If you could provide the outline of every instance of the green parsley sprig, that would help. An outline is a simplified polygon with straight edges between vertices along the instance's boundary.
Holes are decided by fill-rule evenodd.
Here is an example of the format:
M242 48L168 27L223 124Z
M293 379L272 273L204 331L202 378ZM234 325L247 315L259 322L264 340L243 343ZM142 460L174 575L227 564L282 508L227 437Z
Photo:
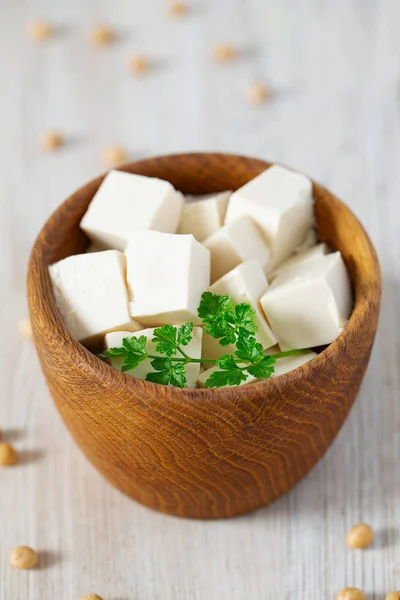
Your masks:
M190 322L178 327L166 325L155 329L152 341L155 345L155 354L150 353L147 348L147 336L124 338L121 347L111 348L100 354L100 358L119 358L125 360L120 370L124 372L134 370L143 360L149 360L153 370L146 374L147 381L184 388L187 382L185 368L186 364L197 363L215 365L218 369L213 372L205 382L206 387L216 388L229 385L239 385L247 380L250 375L258 379L268 379L274 372L274 364L278 359L304 352L304 350L294 350L268 355L261 344L257 342L254 335L259 330L255 322L256 313L248 303L234 304L231 297L203 292L198 313L204 325L204 331L218 341L223 348L234 344L236 348L233 354L224 354L218 359L191 358L184 349L192 341L194 324Z

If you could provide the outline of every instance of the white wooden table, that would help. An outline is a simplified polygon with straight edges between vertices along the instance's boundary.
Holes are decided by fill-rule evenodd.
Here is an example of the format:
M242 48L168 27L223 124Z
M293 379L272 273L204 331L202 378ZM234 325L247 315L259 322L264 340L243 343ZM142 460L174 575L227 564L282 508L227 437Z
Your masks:
M192 12L183 20L168 19L163 0L68 0L0 0L0 428L21 453L21 466L0 471L0 600L73 600L95 591L107 600L330 600L344 586L364 587L370 600L384 599L387 592L400 587L400 31L400 1L392 0L192 0ZM361 217L377 248L383 269L384 293L380 329L367 376L354 410L327 456L297 488L272 506L234 521L192 522L156 514L130 501L107 484L74 446L49 398L31 342L17 335L17 321L26 314L24 278L31 243L46 217L74 189L103 170L99 157L102 146L113 143L128 147L132 158L186 150L221 150L279 160L306 172L335 191ZM374 525L377 537L373 548L361 553L346 549L345 532L361 519ZM7 560L10 548L25 543L41 551L41 568L31 572L12 571ZM45 17L59 28L56 37L35 47L23 34L27 19ZM121 35L112 47L98 50L87 43L88 28L100 21L114 25ZM241 58L229 65L214 65L209 56L215 42L230 40L242 50ZM48 129L61 129L69 142L60 152L46 155L37 150L37 139ZM134 79L127 73L126 62L132 52L152 57L156 65L146 78ZM266 81L274 95L264 107L250 107L246 100L247 88L254 81Z

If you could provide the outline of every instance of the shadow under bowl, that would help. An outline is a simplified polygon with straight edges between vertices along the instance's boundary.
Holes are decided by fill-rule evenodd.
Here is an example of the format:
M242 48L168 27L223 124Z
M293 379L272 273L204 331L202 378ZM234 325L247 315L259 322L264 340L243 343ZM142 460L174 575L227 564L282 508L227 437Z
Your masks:
M377 326L381 292L380 269L374 249L359 221L344 204L318 184L314 184L315 214L320 238L342 253L350 275L355 301L353 314L339 337L311 362L282 376L239 387L216 389L183 389L163 386L130 377L110 367L70 336L56 306L48 273L49 265L69 255L83 252L89 241L79 228L79 223L103 178L99 177L76 192L61 205L45 224L33 247L28 270L28 296L34 339L47 384L57 407L76 442L88 458L110 482L129 496L147 506L165 513L190 518L211 518L232 517L264 506L289 490L315 465L329 447L349 413L367 366ZM159 157L128 164L122 170L168 180L185 194L201 194L238 188L271 165L264 161L232 155L199 153Z

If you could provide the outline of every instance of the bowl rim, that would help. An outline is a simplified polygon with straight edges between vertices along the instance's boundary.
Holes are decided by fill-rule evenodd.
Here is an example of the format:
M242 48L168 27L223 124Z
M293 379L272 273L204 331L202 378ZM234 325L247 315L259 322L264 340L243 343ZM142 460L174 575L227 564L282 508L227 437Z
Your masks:
M310 378L314 369L321 367L328 361L334 360L350 340L350 335L364 326L367 314L361 309L362 301L372 286L379 292L374 298L368 300L379 307L381 290L381 283L379 263L375 250L369 237L361 223L350 209L331 192L310 178L315 188L327 194L344 208L357 226L367 245L371 263L375 264L375 277L371 277L369 285L359 285L355 295L354 307L351 316L338 337L314 358L296 369L282 375L264 380L258 380L238 386L215 388L181 388L159 384L133 377L115 369L91 352L70 334L57 307L48 271L49 262L45 260L44 245L47 232L53 228L53 221L68 209L68 205L74 203L79 195L86 195L90 189L95 192L109 171L108 171L86 183L67 197L49 217L40 231L33 245L29 261L27 279L29 284L34 282L36 298L42 298L47 310L41 313L44 327L53 340L63 345L71 361L81 364L88 374L105 381L110 377L116 378L134 397L138 392L141 398L154 398L161 385L165 392L162 399L164 404L168 401L183 403L206 397L209 403L220 402L222 398L238 404L248 393L250 386L253 393L267 397L271 390L281 386L283 382L294 385L299 381ZM178 161L189 157L193 160L214 158L259 163L260 171L279 163L235 154L212 152L193 152L161 155L120 165L115 169L134 173L142 165L148 166L161 160ZM30 301L31 318L35 310Z

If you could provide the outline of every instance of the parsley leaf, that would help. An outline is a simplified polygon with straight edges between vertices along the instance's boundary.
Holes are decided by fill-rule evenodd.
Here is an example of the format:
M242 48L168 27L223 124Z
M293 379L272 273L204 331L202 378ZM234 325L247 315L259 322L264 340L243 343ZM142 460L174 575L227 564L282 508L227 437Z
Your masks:
M251 363L246 369L247 372L257 378L261 378L265 379L270 377L273 373L276 360L273 355L264 355L263 346L255 341L257 340L252 336L247 337L239 338L237 345L237 349L235 352L235 356L245 362Z
M243 335L243 336L256 333L258 331L258 327L254 321L256 314L255 309L254 311L248 303L242 303L235 306L235 325L238 331L239 335Z
M185 346L189 344L193 336L193 326L194 326L193 322L189 322L179 327L178 331L177 344Z
M203 292L198 312L203 322L205 332L219 341L221 346L234 345L234 353L224 355L217 360L204 358L206 363L215 363L216 367L206 381L204 386L214 388L239 385L247 381L249 374L258 379L268 379L274 372L276 359L303 352L305 350L295 350L265 356L262 344L258 343L254 335L258 330L255 320L257 312L247 303L234 304L230 296L216 295L210 292ZM122 371L132 371L144 360L151 360L151 366L154 370L146 375L146 381L179 387L187 385L185 366L191 363L200 363L202 359L189 356L184 352L183 347L188 346L193 337L194 322L189 322L179 326L165 325L155 329L152 341L155 345L155 353L146 350L147 340L146 336L123 338L121 347L111 348L100 354L100 358L112 358L123 359Z
M156 347L156 351L161 354L164 354L169 357L177 353L177 328L170 325L165 325L154 330L154 335L152 341L157 344Z
M123 347L127 353L146 353L146 346L147 340L146 336L143 335L137 338L133 336L129 338L123 338L122 343Z
M106 350L100 354L99 355L100 358L110 358L125 357L126 355L126 349L122 347L113 347L115 348L110 348Z
M249 304L243 303L234 306L230 296L223 296L215 295L210 292L204 292L202 297L198 312L199 315L205 324L205 332L216 339L219 339L219 343L223 346L234 344L242 337L249 336L257 332L258 328L254 320L256 314Z
M122 343L122 347L118 348L111 348L100 354L100 358L124 358L124 363L120 370L124 372L134 369L147 357L146 346L147 340L146 336L141 336L138 338L134 337L128 338L123 338Z
M243 371L237 364L232 355L223 355L217 362L217 366L222 370L214 371L206 381L205 384L206 387L220 387L228 385L239 385L247 379L247 375Z
M234 330L231 325L227 322L221 321L217 321L211 324L207 324L204 329L205 332L210 335L214 338L219 340L220 345L227 346L236 342L236 336Z
M178 353L178 346L185 346L189 344L192 338L193 327L193 323L189 322L179 327L179 329L170 325L165 325L154 330L154 334L152 340L156 345L156 349L157 353L164 354L168 357L170 357Z
M140 336L139 338L133 337L129 338L125 338L121 341L127 353L125 357L125 361L123 367L122 365L121 371L125 372L136 368L147 357L146 346L147 340L146 336Z
M245 362L250 362L252 363L261 360L264 356L263 348L261 344L256 342L256 340L252 335L247 337L240 337L237 342L235 354L238 358L243 360Z
M146 380L149 381L166 385L172 385L178 387L184 387L187 383L184 364L180 362L173 363L169 357L160 357L151 361L151 365L155 371L146 374Z
M274 366L276 359L271 355L265 356L259 361L247 367L247 372L257 378L262 379L267 379L273 374L275 370Z
M202 295L200 304L198 310L199 317L206 323L212 322L220 318L224 318L227 312L231 311L233 306L232 300L230 296L226 296L216 295L210 292L204 292Z
M215 295L210 292L204 292L202 295L200 305L198 310L198 314L205 324L205 332L216 339L219 339L222 346L227 346L236 342L236 338L233 326L234 317L233 310L233 304L230 296Z

